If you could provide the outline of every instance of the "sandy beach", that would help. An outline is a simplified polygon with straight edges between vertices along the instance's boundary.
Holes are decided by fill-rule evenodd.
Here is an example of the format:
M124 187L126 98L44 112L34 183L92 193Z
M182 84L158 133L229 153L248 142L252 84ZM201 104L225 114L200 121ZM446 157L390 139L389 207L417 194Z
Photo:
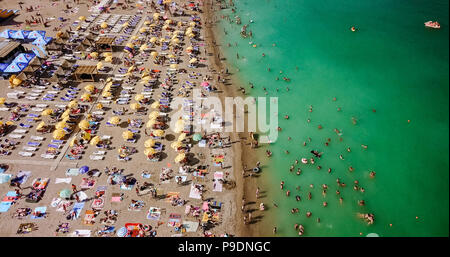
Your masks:
M57 153L54 159L45 159L41 157L55 141L52 132L37 135L36 127L41 121L50 124L49 117L34 111L39 116L32 121L26 121L35 105L47 105L44 109L54 109L69 102L59 100L65 95L61 90L53 101L43 100L42 94L33 100L22 97L10 99L5 96L9 93L20 91L28 95L32 95L32 88L21 85L11 88L8 80L0 80L0 96L6 98L6 103L17 103L16 107L0 112L1 121L5 123L10 119L11 111L19 105L19 118L13 121L13 131L21 130L18 124L31 123L19 139L7 137L11 132L2 137L2 144L7 139L16 143L8 155L2 156L1 162L6 168L3 174L11 174L11 180L21 171L29 171L30 175L18 190L24 197L15 199L9 210L0 213L0 236L46 237L51 236L77 236L76 232L90 231L90 236L116 236L117 231L128 224L151 225L142 229L144 236L258 236L259 202L255 200L256 178L243 178L242 171L245 164L250 170L258 160L248 152L252 151L247 140L248 134L221 133L219 138L210 132L212 146L199 147L199 142L192 139L193 133L185 135L186 139L176 140L181 134L167 129L163 138L154 140L163 145L160 161L154 162L147 160L145 143L149 138L146 133L152 129L146 127L149 114L157 110L150 105L168 94L175 96L177 91L189 95L191 89L183 82L188 80L198 88L204 80L218 89L214 91L205 91L206 95L222 97L238 95L237 85L231 85L228 75L223 74L227 82L218 81L218 75L225 70L224 61L218 59L220 54L214 38L212 19L216 7L214 1L200 1L200 12L184 7L184 1L173 1L186 13L180 17L165 12L162 5L157 6L162 15L156 23L153 17L156 12L148 2L137 5L135 1L118 1L124 8L119 8L117 4L112 4L108 15L138 16L135 26L127 36L126 42L131 43L135 46L133 57L124 51L112 51L113 63L104 62L101 57L88 59L89 50L81 50L82 57L77 56L76 65L96 65L100 60L110 70L103 75L114 79L118 71L133 67L130 77L137 78L122 81L116 93L106 98L103 94L108 82L101 81L89 82L67 82L72 90L79 89L73 101L84 108L72 133L66 135L57 147ZM48 36L55 37L59 31L74 30L77 26L72 24L82 16L89 17L91 5L82 0L75 4L71 1L57 1L40 0L32 2L25 1L19 15L1 24L1 30L14 29L45 30ZM159 35L169 37L176 30L197 29L194 42L200 47L196 56L200 64L196 67L190 66L190 58L185 49L191 45L189 37L182 37L174 53L178 60L174 82L166 80L169 70L174 68L167 61L161 65L155 64L150 52L163 53L162 44L150 44L151 33L141 33L140 29L155 22L159 30L167 19L173 20L170 27ZM79 122L87 119L96 126L91 138L109 136L110 142L107 151L86 142L79 159L73 160L66 158L74 148L73 139L79 140L88 133L79 128ZM130 105L137 102L134 98L145 91L140 79L152 69L157 70L159 82L170 84L170 91L157 86L153 87L148 102L140 104L144 114L131 109ZM44 194L38 203L26 202L25 197L32 188L32 182L38 178L49 178ZM83 192L88 199L79 201L70 198L68 207L58 211L61 201L60 192L65 189L72 191L72 184L76 186L76 192ZM46 207L45 217L31 218L35 212L18 219L15 214L19 208L29 208L34 211L36 207ZM24 157L18 154L25 149L34 136L43 136L31 157ZM48 22L48 27L38 24L27 28L25 21L37 12ZM186 165L174 161L180 153L170 146L178 140L186 154ZM243 225L242 197L246 198L246 210L253 212L253 224ZM105 125L123 106L128 111L120 116L120 123L116 126ZM118 151L122 146L133 149L128 161L118 160ZM10 181L0 184L0 195L5 196L19 188L10 185ZM81 101L80 97L87 85L93 85L96 90L92 94L89 101ZM80 203L85 203L77 219L67 219L72 207ZM20 235L16 233L22 223L34 223L37 229ZM203 186L203 193L199 199L189 197L194 183ZM107 210L114 210L112 216L116 215L114 224L101 223ZM88 166L88 173L73 176L66 175L68 169L76 170L84 166ZM125 105L119 105L116 101L121 90L132 99ZM1 1L0 8L20 9L17 1ZM122 137L127 128L134 131L135 143L126 142ZM185 227L204 223L211 225L203 231L201 225L192 232L187 232ZM70 227L66 233L55 233L59 225L66 223ZM187 205L200 210L196 217L185 211ZM200 165L207 165L204 176L194 176ZM101 197L105 204L100 208L92 208L93 203ZM146 183L150 185L151 190L141 190L137 193L134 189ZM125 182L111 184L111 176L120 176ZM100 151L106 151L100 161L91 159ZM151 51L136 51L144 44L149 44ZM192 15L199 15L194 27L190 25ZM216 190L217 183L235 185L230 187L224 185L221 191ZM133 128L128 121L140 121L142 125ZM147 219L153 206L157 218ZM109 228L104 225L115 227L109 233L96 233ZM105 186L104 194L98 198L99 186ZM176 107L165 113L169 117L177 111ZM190 172L181 173L180 167L190 167ZM34 8L33 13L24 10L32 4ZM126 66L127 58L138 62ZM52 91L50 86L59 82L49 82L46 91ZM50 62L62 57L56 52ZM175 176L181 176L184 182L177 183ZM170 173L167 179L162 177L165 170ZM105 100L111 103L98 108ZM214 158L222 158L222 163L218 164ZM112 174L107 175L105 171L106 166ZM114 166L123 172L112 171ZM159 197L152 197L152 189ZM92 222L85 222L88 215ZM219 182L215 175L223 177ZM104 14L100 14L91 25ZM63 23L57 20L63 16ZM209 211L202 210L206 205ZM71 7L67 11L66 4ZM164 51L170 53L171 48Z

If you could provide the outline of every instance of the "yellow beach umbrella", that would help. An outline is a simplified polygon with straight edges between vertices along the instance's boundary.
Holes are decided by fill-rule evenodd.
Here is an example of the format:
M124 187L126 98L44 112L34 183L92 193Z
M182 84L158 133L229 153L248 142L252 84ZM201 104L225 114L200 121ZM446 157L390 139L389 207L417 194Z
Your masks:
M155 20L159 19L160 15L159 13L154 13L153 16L154 21Z
M109 119L109 123L116 125L119 124L121 119L117 116L114 116Z
M154 43L157 42L158 38L157 40L157 37L153 37L150 39L150 43Z
M178 27L181 27L183 24L180 20L177 24Z
M177 64L172 64L171 63L170 68L175 69L177 68Z
M89 101L91 96L89 93L86 93L82 95L81 98L81 99L85 101Z
M133 72L135 68L134 64L133 66L131 66L128 70L128 72Z
M103 29L106 29L108 26L109 25L105 22L104 22L99 26Z
M185 161L186 155L183 153L180 154L179 153L175 159L175 162L178 163L182 162L184 159Z
M85 21L86 19L86 17L84 16L79 16L78 20L79 19L81 21Z
M176 56L172 54L168 55L168 58L176 58Z
M85 85L84 90L91 93L94 92L95 88L94 85L90 84L86 86Z
M122 134L123 139L128 140L128 139L132 139L134 135L132 132L127 130L128 131L124 131Z
M192 52L194 50L192 46L190 46L186 48L187 53L188 52Z
M173 22L171 21L173 20L169 19L165 21L165 24L169 25Z
M135 96L135 100L138 101L140 101L144 99L146 97L142 94L138 94Z
M53 132L53 137L55 140L59 140L65 137L66 133L65 131L61 129L58 129Z
M144 154L147 156L150 155L154 155L157 151L155 149L151 148L147 148L144 150Z
M134 44L132 43L128 43L127 42L126 47L133 48L134 48Z
M148 31L148 28L147 27L144 27L140 28L139 32L142 33L144 33Z
M196 23L192 21L192 22L189 23L190 28L191 27L195 27L196 25Z
M180 134L180 135L177 140L177 141L181 142L182 141L186 138L187 134L185 133L184 133Z
M78 125L78 126L81 130L85 130L89 129L90 125L88 121L86 120L82 120Z
M111 97L112 95L110 92L106 91L105 90L102 94L103 97Z
M146 124L146 128L151 128L156 122L156 118L152 118L154 119L150 119Z
M67 125L65 122L61 121L62 122L58 122L55 126L56 129L64 129Z
M128 72L124 75L130 77L130 76L134 75L130 72Z
M49 108L50 109L46 109L40 114L43 116L47 116L53 113L53 110Z
M106 62L112 62L113 58L112 56L106 56L104 60Z
M181 133L184 129L184 124L185 124L184 120L181 119L176 122L174 132L179 133Z
M73 147L77 141L75 136L70 142L69 145L71 147Z
M194 38L195 36L195 34L193 33L191 33L189 34L188 35L189 38Z
M93 58L97 58L98 56L98 52L93 52L89 54L91 55L90 56Z
M130 103L130 108L133 110L137 110L141 108L141 105L138 103L132 103L131 105Z
M0 105L5 103L6 99L7 98L1 97L0 100Z
M162 43L166 42L166 39L164 38L162 38L158 41L161 43Z
M164 25L162 28L162 30L166 30L170 27L168 25Z
M99 102L96 106L97 109L103 109L103 105L100 103Z
M157 111L154 111L149 114L149 119L155 118L159 116L161 114Z
M122 27L126 27L130 25L128 24L130 23L126 22L122 24Z
M160 106L159 102L153 102L155 103L151 104L151 108L156 109L158 109Z
M71 108L77 108L78 106L78 102L75 100L73 100L69 102L68 107Z
M36 128L36 130L40 130L41 129L45 126L46 126L46 125L44 121L41 121Z
M61 117L66 118L68 118L70 113L71 113L71 110L69 109L67 109L62 115Z
M91 137L91 134L89 133L84 133L83 135L83 139L87 141L90 141Z
M171 148L175 149L175 150L183 146L183 145L180 141L176 141L171 144Z
M112 53L110 52L106 52L102 53L102 55L103 57L112 56Z
M149 48L147 44L144 44L140 46L140 51L144 51L148 49Z
M136 35L135 35L131 37L131 40L137 40L139 37Z
M144 146L147 148L153 147L156 143L156 141L152 139L149 139L145 141Z
M165 133L164 130L154 130L153 133L155 136L160 137L164 136Z
M103 68L103 63L102 62L98 62L96 65L96 68L99 70Z
M90 144L90 145L94 145L93 146L98 144L101 140L99 136L95 136L95 137L91 139Z
M197 58L193 58L188 62L191 64L197 63L198 59Z
M13 126L15 123L12 121L7 121L5 124L9 126Z
M151 56L155 58L158 56L158 53L154 51L152 53L151 51Z
M180 42L181 41L177 38L174 39L170 42L173 44L179 44Z
M65 117L64 116L62 122L67 123L65 122L69 121L70 117L68 116Z
M150 25L152 23L150 21L146 20L144 23L144 25Z

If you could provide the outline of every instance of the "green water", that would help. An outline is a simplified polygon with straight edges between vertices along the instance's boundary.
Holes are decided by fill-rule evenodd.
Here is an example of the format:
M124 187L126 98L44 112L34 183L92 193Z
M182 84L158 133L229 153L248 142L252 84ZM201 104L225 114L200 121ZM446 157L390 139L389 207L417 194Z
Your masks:
M253 19L247 31L253 31L253 39L242 39L239 34L241 26L221 20L218 31L230 69L253 96L264 96L263 86L267 88L268 96L278 96L281 132L276 143L270 146L274 156L269 160L264 160L265 184L260 186L268 193L267 202L275 201L280 207L270 209L265 216L273 219L281 236L297 236L293 224L304 224L306 236L358 236L373 232L383 236L449 236L449 103L448 0L384 0L362 1L355 0L333 1L329 0L315 1L291 0L282 1L256 0L235 0L236 14L232 14L230 9L223 10L220 14L241 16L244 25ZM312 148L325 153L314 165L296 165L304 172L299 176L288 171L295 159L310 158ZM375 224L369 225L357 217L357 213L375 213ZM441 30L426 29L423 23L429 20L438 20L441 24ZM348 186L339 189L344 200L342 206L335 192L338 187L336 182L337 177ZM292 190L289 199L279 187L280 180L285 180L287 189ZM364 189L364 193L353 190L353 180L358 180ZM273 224L262 223L264 233L270 236ZM321 184L330 186L326 198L322 196ZM377 172L374 179L369 178L369 169ZM360 30L354 33L348 29L356 25ZM365 200L366 206L358 206L357 200ZM342 131L340 142L334 128ZM292 215L290 210L296 207L301 211ZM306 211L312 211L312 218L305 218ZM313 140L304 147L303 143L309 137ZM307 199L307 191L312 191L312 200ZM332 138L329 147L324 144L327 138ZM247 88L249 81L255 85L255 89ZM303 199L300 203L294 199L297 194ZM289 77L291 82L282 81L283 76ZM322 207L322 201L328 201L328 207ZM291 115L289 120L282 119L285 114ZM361 144L369 145L367 150L362 149ZM355 169L352 173L347 170L350 165ZM357 118L357 125L353 124L352 117ZM332 173L328 175L327 168L332 167ZM248 45L251 40L258 48ZM351 147L351 153L346 152L347 147ZM313 105L313 113L307 110ZM301 185L300 192L294 188ZM339 159L341 153L345 160Z

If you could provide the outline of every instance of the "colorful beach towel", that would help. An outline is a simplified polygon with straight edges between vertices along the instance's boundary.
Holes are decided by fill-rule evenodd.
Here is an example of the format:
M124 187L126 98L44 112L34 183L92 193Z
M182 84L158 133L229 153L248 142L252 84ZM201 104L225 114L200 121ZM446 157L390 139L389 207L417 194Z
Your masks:
M197 199L201 199L201 193L198 189L194 187L194 183L193 185L192 183L189 196L191 198Z
M70 183L72 179L71 177L67 178L56 178L55 180L55 184L64 183L70 184Z
M159 220L161 215L161 209L156 207L150 207L150 208L147 214L147 219L154 220Z
M41 219L45 218L47 207L45 206L41 207L36 207L34 211L33 210L31 217L29 218L34 219Z

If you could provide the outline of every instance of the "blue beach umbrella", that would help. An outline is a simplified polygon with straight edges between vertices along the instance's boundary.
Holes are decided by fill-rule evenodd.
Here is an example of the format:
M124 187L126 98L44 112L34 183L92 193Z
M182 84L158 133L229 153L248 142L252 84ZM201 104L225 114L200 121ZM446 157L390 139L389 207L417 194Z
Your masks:
M83 174L88 172L89 171L89 167L87 166L82 166L79 170L80 173Z

